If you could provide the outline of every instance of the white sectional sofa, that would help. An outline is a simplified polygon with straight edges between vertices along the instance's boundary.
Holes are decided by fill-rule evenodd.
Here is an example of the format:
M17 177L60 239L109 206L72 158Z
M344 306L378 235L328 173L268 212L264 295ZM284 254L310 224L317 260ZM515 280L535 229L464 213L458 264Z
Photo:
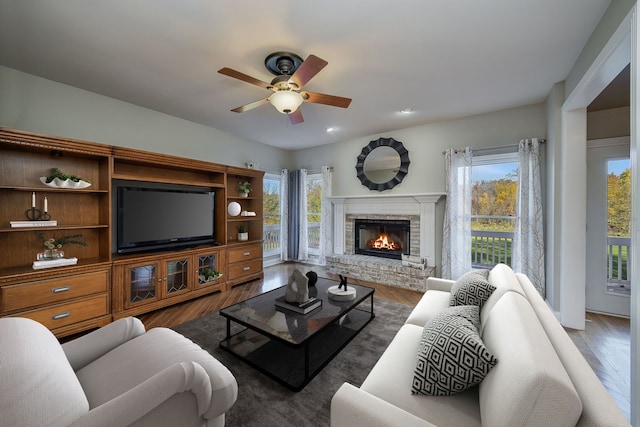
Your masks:
M445 396L430 396L410 393L419 346L425 324L449 306L452 281L429 277L426 292L382 356L359 388L347 383L343 384L334 396L331 405L331 425L335 427L411 426L489 426L493 427L536 426L629 426L628 421L611 398L586 361L526 276L514 273L507 265L498 265L489 272L488 281L496 288L480 311L480 333L486 347L499 360L478 386L474 386L461 393Z

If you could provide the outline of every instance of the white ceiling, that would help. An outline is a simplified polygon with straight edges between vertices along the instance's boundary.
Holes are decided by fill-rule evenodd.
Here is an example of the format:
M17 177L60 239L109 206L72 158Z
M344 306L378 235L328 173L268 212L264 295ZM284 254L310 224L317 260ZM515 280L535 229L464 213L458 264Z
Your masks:
M313 1L293 0L93 0L0 0L0 64L232 133L251 140L286 149L304 148L383 133L438 120L460 117L544 101L553 84L565 79L611 0L337 0ZM228 110L268 96L271 92L217 73L220 68L229 67L267 82L273 77L264 66L264 58L272 51L291 51L305 58L312 53L330 63L305 86L305 90L352 98L349 109L306 103L301 106L305 122L295 126L269 104L241 114ZM412 106L414 114L401 115L399 109ZM326 127L336 127L335 133L325 133Z

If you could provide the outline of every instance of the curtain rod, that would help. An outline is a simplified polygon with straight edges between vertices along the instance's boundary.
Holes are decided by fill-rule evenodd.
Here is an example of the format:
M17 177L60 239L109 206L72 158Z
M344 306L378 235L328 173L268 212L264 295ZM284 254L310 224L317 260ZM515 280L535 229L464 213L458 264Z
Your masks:
M478 151L493 150L504 149L513 148L517 149L519 145L520 144L509 144L505 145L495 146L485 147L481 147L474 149L471 147L472 151ZM547 143L545 139L540 139L537 141L541 144ZM457 153L462 152L465 150L463 149L455 149L454 152ZM446 153L446 150L441 153L444 154Z

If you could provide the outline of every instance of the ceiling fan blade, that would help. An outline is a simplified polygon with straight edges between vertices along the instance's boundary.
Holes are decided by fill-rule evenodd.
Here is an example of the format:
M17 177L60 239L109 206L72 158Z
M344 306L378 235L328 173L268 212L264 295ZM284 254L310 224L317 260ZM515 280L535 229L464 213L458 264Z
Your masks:
M260 100L232 109L231 111L239 113L245 112L269 103L269 102L268 98Z
M220 73L240 80L269 90L274 87L270 84L257 79L235 70L226 67L217 71Z
M302 116L300 108L297 109L297 110L292 113L288 114L291 124L298 124L304 122L303 116Z
M300 89L320 71L328 64L328 62L314 55L310 55L298 68L294 73L289 80L289 82L295 84Z
M328 105L337 107L346 108L350 105L352 99L330 95L323 94L314 92L301 92L306 103L307 102L316 103Z

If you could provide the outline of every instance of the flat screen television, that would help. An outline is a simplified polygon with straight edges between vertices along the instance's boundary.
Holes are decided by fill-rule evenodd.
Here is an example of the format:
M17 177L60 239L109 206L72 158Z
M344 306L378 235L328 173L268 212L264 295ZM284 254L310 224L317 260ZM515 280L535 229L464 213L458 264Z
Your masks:
M215 218L214 203L215 196L213 192L129 186L118 186L116 206L117 214L117 253L126 253L183 248L214 242L214 222Z

